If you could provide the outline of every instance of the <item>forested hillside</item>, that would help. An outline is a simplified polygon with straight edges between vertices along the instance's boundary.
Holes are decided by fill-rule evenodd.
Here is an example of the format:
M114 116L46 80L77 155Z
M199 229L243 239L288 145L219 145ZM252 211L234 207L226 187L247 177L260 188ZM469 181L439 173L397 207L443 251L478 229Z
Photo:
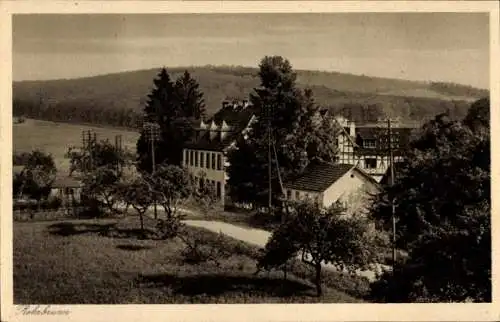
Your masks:
M384 116L398 116L410 120L420 120L448 110L452 116L463 117L466 113L468 105L472 100L489 95L488 91L458 84L438 83L430 83L362 76L330 72L310 71L298 71L298 83L300 87L312 88L316 102L358 122ZM153 80L160 69L145 70L112 74L85 78L62 80L13 82L13 114L45 120L108 125L122 127L135 128L139 124L146 98L153 84ZM172 79L178 78L186 68L199 83L204 95L208 116L218 110L222 100L228 98L246 98L258 84L257 69L245 67L222 67L206 66L204 67L178 68L167 69Z

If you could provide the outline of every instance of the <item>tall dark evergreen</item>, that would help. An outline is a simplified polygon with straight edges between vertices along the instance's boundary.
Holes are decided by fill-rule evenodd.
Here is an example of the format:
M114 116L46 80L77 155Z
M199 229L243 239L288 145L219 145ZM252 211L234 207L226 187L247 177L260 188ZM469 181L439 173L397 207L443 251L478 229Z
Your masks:
M148 96L148 100L144 109L144 122L156 122L160 126L161 132L159 140L154 144L155 150L155 162L159 164L165 162L169 163L174 162L173 158L174 154L172 150L167 150L166 144L172 136L173 124L179 112L176 107L173 84L168 73L165 68L162 68L156 79L153 80L154 88ZM142 128L141 134L137 143L138 164L137 165L140 170L152 172L152 154L151 145L149 139L148 129Z
M159 140L155 142L155 163L160 164L164 163L181 166L182 162L182 150L186 141L192 137L193 133L193 123L203 117L205 112L204 106L203 93L199 90L199 86L195 80L191 78L189 73L185 72L183 76L173 82L164 67L153 82L155 86L151 93L148 96L148 100L144 110L144 121L157 122L160 127L160 135ZM147 130L143 129L137 144L138 158L138 168L144 171L151 172L152 168L152 163L151 146Z
M229 183L231 187L230 196L238 202L248 202L257 205L263 205L267 203L269 190L268 185L268 129L271 128L271 136L275 146L272 150L273 161L272 180L273 197L275 202L281 195L278 177L277 165L279 165L280 173L282 178L296 174L302 171L313 158L321 158L327 161L334 161L336 147L328 139L326 144L320 143L319 138L328 136L335 137L335 131L333 123L320 118L311 90L303 91L296 86L296 76L289 61L280 56L265 56L260 63L259 76L261 80L261 86L255 89L250 98L257 111L257 121L252 124L246 140L240 140L237 144L237 148L229 153Z
M196 80L191 77L190 73L186 70L176 81L174 87L175 94L176 96L176 100L183 112L185 117L190 118L199 119L203 119L206 115L205 105L203 95L199 88L199 85Z

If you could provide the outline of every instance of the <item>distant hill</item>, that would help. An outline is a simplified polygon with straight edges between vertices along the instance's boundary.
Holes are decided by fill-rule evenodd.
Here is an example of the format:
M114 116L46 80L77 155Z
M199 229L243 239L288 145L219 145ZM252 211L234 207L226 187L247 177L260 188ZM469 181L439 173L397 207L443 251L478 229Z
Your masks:
M412 119L419 119L433 115L446 110L456 111L457 116L462 116L466 107L472 101L489 95L490 91L457 84L409 81L405 80L371 77L332 72L311 71L297 70L299 86L312 88L317 103L345 114L356 106L375 107L381 114ZM41 81L22 81L13 83L14 114L23 114L30 117L61 121L66 113L68 122L79 122L77 110L84 109L106 110L107 113L121 113L124 109L134 114L141 114L148 94L159 69L149 69L136 71L118 73L85 78ZM177 78L184 70L188 70L199 83L204 94L208 113L212 114L220 108L221 101L226 98L245 98L252 92L253 88L259 85L258 69L246 67L204 66L205 67L166 68L173 80ZM45 111L52 108L60 110L49 117ZM93 123L106 123L103 121L93 121L90 116L82 121ZM129 126L135 121L131 121L124 126Z

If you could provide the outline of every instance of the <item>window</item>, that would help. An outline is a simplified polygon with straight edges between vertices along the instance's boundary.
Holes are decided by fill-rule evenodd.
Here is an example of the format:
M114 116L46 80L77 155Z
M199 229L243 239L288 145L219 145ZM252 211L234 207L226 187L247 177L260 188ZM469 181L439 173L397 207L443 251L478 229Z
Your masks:
M367 139L363 140L363 146L366 148L375 148L376 146L376 140L374 139Z
M195 167L198 167L198 151L195 151Z
M295 191L295 199L298 200L300 199L300 192L299 191Z
M365 168L369 169L373 169L377 168L377 162L376 158L367 158L364 160L365 164Z
M392 148L396 148L399 147L399 137L396 135L392 135Z
M219 197L220 199L221 195L221 183L219 182L217 182L217 191L216 189L217 197Z
M222 170L222 164L221 155L219 152L217 155L217 170Z
M287 190L287 199L290 200L292 196L292 191L291 190Z
M193 166L194 164L194 151L192 150L190 150L190 165Z
M216 166L215 161L215 153L211 153L212 157L211 160L212 158L211 162L212 168L213 169L217 168L214 166Z
M210 152L207 152L206 155L206 168L209 169L210 167Z
M189 150L186 149L184 152L185 152L185 164L186 166L189 165Z
M200 167L203 168L204 166L204 152L200 152Z

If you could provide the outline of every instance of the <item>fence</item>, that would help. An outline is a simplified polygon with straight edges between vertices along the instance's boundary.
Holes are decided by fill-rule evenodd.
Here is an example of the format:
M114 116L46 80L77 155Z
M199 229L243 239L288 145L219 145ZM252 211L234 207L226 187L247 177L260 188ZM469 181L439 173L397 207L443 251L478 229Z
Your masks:
M30 209L26 208L22 209L13 209L13 220L21 222L24 221L45 221L65 219L73 219L80 218L81 214L85 213L86 207L73 207L71 208L47 209Z

